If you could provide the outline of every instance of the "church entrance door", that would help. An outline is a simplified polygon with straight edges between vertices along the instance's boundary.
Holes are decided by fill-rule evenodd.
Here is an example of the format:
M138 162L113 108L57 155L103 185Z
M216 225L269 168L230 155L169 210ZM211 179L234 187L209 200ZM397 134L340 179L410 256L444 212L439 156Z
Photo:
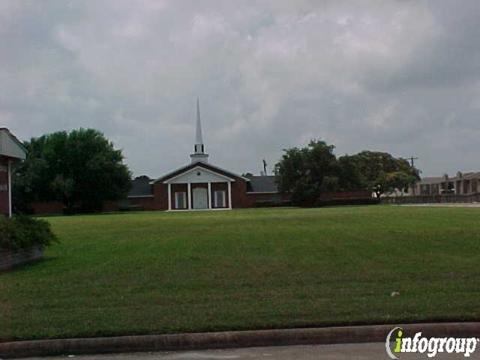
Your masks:
M193 209L208 209L208 192L206 188L194 188L192 192L193 198Z

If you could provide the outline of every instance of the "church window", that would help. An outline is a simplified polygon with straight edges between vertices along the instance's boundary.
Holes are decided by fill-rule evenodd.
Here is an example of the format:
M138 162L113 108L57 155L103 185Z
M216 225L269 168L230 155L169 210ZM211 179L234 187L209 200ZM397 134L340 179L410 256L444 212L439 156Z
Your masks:
M184 209L187 207L186 200L186 193L184 192L175 192L175 208L178 209Z
M219 191L215 191L214 194L214 206L217 208L221 208L226 207L226 195L225 191L221 190Z

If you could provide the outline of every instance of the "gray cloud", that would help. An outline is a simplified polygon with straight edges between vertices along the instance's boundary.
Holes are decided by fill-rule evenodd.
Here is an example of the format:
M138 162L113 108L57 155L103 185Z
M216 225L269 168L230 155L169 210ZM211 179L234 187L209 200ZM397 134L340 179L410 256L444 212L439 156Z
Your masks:
M25 139L56 130L89 127L99 128L124 151L129 165L135 173L156 176L185 163L192 148L196 97L200 95L205 138L212 162L239 172L258 172L264 156L272 166L280 157L283 148L304 144L314 137L336 144L338 155L369 149L389 151L398 156L417 155L425 175L479 169L477 151L480 132L480 46L480 4L475 1L355 1L169 1L147 0L28 1L4 0L0 4L0 122Z

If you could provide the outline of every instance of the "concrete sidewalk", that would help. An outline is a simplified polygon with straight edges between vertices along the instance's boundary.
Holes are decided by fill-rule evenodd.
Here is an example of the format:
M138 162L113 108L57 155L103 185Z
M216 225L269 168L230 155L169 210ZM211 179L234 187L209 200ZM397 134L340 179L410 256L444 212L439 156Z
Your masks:
M0 343L0 358L15 358L39 356L51 356L69 354L106 354L110 353L125 354L136 352L156 352L153 358L164 359L188 359L214 359L218 356L234 359L263 359L261 350L251 350L263 348L275 353L275 358L287 358L310 359L312 354L326 358L337 355L336 359L349 358L362 358L363 354L369 358L385 358L386 354L382 344L394 327L401 327L405 333L414 334L420 332L426 337L478 337L480 333L480 322L459 322L455 323L432 323L385 325L351 326L319 328L281 329L178 334L148 335L90 338L57 339ZM101 359L118 359L114 355L101 357ZM142 358L141 355L128 355L130 359ZM204 350L202 349L237 349L235 350Z
M140 353L126 354L92 355L71 357L70 359L84 360L267 360L345 360L349 359L366 360L382 360L389 359L385 351L385 343L369 343L367 344L314 345L265 347L234 349L179 352ZM413 355L401 354L400 359L430 359L425 355ZM438 355L434 359L466 359L461 355ZM61 360L70 358L63 356L64 357L29 358L29 360ZM480 352L472 354L469 359L480 359Z
M480 203L420 203L416 204L412 203L413 204L399 204L399 206L421 207L443 207L462 208L478 208L480 207Z

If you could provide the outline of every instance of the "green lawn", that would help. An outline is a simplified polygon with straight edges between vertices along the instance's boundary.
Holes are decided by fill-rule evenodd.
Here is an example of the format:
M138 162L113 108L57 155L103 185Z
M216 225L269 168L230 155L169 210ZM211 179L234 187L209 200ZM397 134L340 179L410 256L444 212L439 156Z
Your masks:
M308 209L256 209L225 212L171 213L154 212L47 218L62 242L46 250L47 260L0 275L0 340L135 334L187 332L220 330L315 326L341 324L386 323L437 320L480 320L480 208L439 208L380 206ZM391 297L393 291L401 292L399 296Z

